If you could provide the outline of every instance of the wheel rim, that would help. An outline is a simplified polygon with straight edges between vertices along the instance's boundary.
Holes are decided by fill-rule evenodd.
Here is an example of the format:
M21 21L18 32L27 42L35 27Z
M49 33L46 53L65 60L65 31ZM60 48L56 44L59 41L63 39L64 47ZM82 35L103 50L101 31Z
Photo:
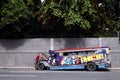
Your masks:
M97 68L95 63L88 63L87 66L87 70L91 71L95 71L96 69Z
M41 70L44 70L44 64L40 64L39 67Z
M89 67L91 70L94 69L95 66L91 64L90 63Z

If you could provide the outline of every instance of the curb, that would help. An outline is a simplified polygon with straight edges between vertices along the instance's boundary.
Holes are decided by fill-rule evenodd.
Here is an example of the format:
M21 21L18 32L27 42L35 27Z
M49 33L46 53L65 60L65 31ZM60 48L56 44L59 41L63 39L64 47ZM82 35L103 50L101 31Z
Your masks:
M111 68L109 69L116 70L120 69L120 68Z
M33 67L0 67L0 69L36 69Z

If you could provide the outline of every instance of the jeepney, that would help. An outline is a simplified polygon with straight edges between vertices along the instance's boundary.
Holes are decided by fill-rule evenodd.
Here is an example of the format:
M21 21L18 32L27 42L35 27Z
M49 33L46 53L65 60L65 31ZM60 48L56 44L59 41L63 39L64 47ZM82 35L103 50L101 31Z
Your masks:
M89 71L94 71L98 69L103 69L110 68L111 66L110 50L110 48L108 47L94 47L92 48L71 48L56 50L49 50L49 58L46 60L40 60L37 65L37 68L38 66L40 70L48 69L51 70L62 70L69 69L67 70L74 69L85 69Z

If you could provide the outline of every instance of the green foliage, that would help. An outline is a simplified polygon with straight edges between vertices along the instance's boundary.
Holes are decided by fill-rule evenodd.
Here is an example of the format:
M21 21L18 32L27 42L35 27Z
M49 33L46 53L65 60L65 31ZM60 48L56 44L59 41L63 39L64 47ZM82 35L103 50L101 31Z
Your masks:
M119 1L117 0L101 0L97 2L95 1L97 0L91 0L92 4L93 5L95 10L96 10L97 21L95 23L96 27L97 25L96 29L97 31L96 32L97 36L110 36L108 37L112 36L116 36L116 32L120 30L119 25L120 18L119 11L120 13Z
M27 0L26 3L22 0L9 0L8 3L7 3L1 7L1 8L0 12L1 11L0 15L1 13L0 27L1 28L3 28L7 25L13 24L17 22L21 22L21 19L25 20L23 19L29 19L29 16L33 13L29 10L28 6L33 4L31 0Z
M33 7L32 9L33 1L31 0L9 0L7 1L1 1L0 13L1 11L0 15L1 19L0 17L0 37L5 38L17 38L21 37L16 34L22 35L20 34L19 33L23 31L24 27L28 26L29 24L30 26L30 18L32 17L33 13Z
M111 36L116 36L116 32L119 31L120 31L120 4L119 0L46 0L43 2L42 2L39 0L1 0L0 3L0 38L5 38L9 37L16 38L24 38L43 37L97 37L104 36L102 37Z
M90 23L88 19L87 20L86 16L91 17L95 15L93 15L94 13L94 9L93 9L91 4L89 0L85 1L81 0L63 0L55 1L57 0L53 0L47 5L43 5L43 9L42 10L44 11L41 11L45 13L44 14L48 16L48 15L51 16L57 17L59 20L57 21L63 20L63 23L60 24L64 24L64 26L72 27L75 26L79 26L79 27L84 29L89 28L90 28ZM86 14L87 12L87 16Z

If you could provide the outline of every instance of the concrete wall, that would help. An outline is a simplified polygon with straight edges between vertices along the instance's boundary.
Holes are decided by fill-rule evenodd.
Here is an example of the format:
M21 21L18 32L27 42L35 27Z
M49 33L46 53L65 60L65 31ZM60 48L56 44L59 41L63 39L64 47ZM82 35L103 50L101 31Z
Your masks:
M13 39L3 40L5 39L0 40L0 52L46 52L50 47L50 39L48 38L44 38L46 39L42 38L40 39L19 39L11 40Z
M0 42L0 67L32 67L34 66L35 58L35 57L38 53L43 52L47 54L50 49L54 49L71 48L78 47L82 48L87 47L104 46L108 46L111 47L112 51L111 52L112 66L115 67L120 67L120 53L119 48L120 50L120 44L118 42L118 38L114 37L112 38L53 38L55 39L50 38L46 38L32 39L14 39L16 40L8 39L7 40L1 39Z

